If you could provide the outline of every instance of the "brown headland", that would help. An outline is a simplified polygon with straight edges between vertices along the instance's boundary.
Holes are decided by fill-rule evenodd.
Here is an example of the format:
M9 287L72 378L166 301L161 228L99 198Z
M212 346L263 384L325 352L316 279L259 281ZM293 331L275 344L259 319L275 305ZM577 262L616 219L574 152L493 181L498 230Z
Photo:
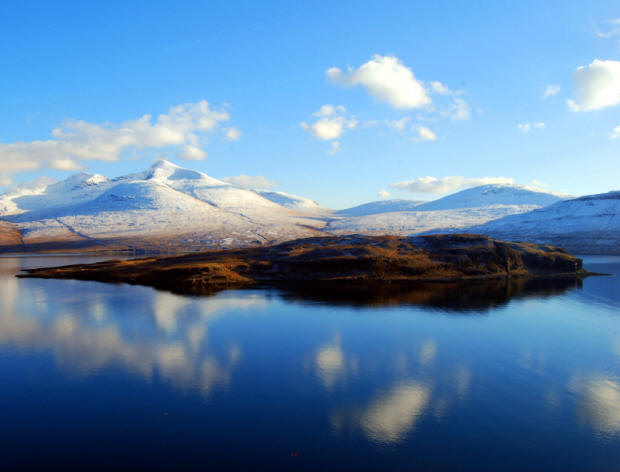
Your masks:
M368 286L386 284L403 284L419 282L446 282L460 280L511 277L554 276L586 276L582 261L558 247L501 241L479 235L461 234L408 237L386 236L347 236L307 238L269 246L227 250L215 250L180 256L117 260L52 268L32 269L19 277L74 279L145 285L181 293L211 293L231 288L293 283Z

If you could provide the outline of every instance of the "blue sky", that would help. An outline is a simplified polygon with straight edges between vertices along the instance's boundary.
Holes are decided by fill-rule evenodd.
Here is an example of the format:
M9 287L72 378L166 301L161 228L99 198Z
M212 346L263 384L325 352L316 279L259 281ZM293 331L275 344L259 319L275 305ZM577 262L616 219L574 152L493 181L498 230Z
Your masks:
M0 184L6 186L46 175L62 179L79 169L113 176L143 169L159 156L217 177L263 176L280 190L310 197L329 207L340 208L379 198L378 193L396 198L428 199L480 182L505 180L577 194L598 193L620 188L620 123L620 20L620 5L614 1L480 2L450 1L404 2L31 2L3 3L0 33L2 72L0 76Z

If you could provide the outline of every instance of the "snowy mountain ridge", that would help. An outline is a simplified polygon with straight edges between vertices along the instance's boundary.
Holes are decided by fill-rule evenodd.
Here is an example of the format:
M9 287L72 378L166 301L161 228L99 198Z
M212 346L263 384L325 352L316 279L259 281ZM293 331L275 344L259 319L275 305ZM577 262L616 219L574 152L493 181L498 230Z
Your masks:
M466 228L466 231L490 235L504 239L526 241L558 245L576 253L589 254L620 254L620 191L613 191L602 194L589 195L563 201L526 213L509 216L482 224Z
M177 166L167 161L159 161L145 171L110 179L97 175L80 173L60 182L17 188L0 196L0 217L18 226L26 245L63 242L88 244L112 248L136 245L154 248L161 245L185 248L223 247L267 243L307 236L315 236L324 225L323 221L308 217L304 212L280 204L262 196L260 192L237 187L199 172ZM307 199L290 195L289 200L302 202Z
M392 234L405 235L426 232L452 230L457 231L466 227L481 224L510 215L528 212L561 201L564 197L558 194L524 186L505 184L491 184L463 190L433 201L420 203L409 200L387 201L383 206L381 202L374 202L336 213L349 217L329 222L327 230L339 234L344 234L353 232L367 234Z
M101 175L80 173L58 182L43 178L14 188L0 196L0 213L4 234L10 235L13 248L18 240L22 250L46 250L50 248L94 247L114 250L128 248L151 250L199 250L211 247L233 247L273 243L303 237L336 234L385 234L408 235L433 232L473 232L487 234L495 238L557 244L600 253L620 247L619 234L620 192L573 198L552 192L516 185L487 185L467 189L430 202L407 200L381 200L338 211L329 210L311 199L278 191L242 188L200 172L178 166L167 161L159 161L144 171L109 179ZM0 240L0 248L7 245Z

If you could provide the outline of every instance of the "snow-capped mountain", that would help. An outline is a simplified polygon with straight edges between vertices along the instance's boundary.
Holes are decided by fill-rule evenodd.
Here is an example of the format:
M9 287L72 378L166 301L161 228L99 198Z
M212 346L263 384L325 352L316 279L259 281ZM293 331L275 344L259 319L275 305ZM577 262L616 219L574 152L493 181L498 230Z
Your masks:
M4 194L0 196L0 217L60 206L65 206L90 200L105 191L109 187L107 178L97 174L78 173L60 182L47 178L43 178L18 186Z
M417 211L451 210L465 208L476 208L503 205L508 206L521 206L541 208L571 197L572 196L525 186L506 184L490 184L467 189L455 193L433 201L425 203L416 208Z
M0 216L18 227L26 245L52 243L88 244L111 247L191 247L236 246L257 243L261 244L317 234L323 222L310 217L298 209L291 209L262 196L260 192L237 187L199 172L183 168L166 161L159 161L146 171L110 179L97 175L77 174L61 182L21 186L0 197Z
M335 215L346 217L356 217L382 213L406 211L410 211L415 209L426 202L424 201L419 201L403 199L390 199L370 202L353 207L337 211Z
M561 246L572 252L586 254L620 254L620 191L613 191L603 194L591 195L559 202L552 205L523 214L509 216L466 229L470 232L487 234L501 239L527 241Z
M389 200L374 202L335 212L310 199L281 192L242 188L193 170L183 168L166 161L159 161L145 171L110 179L103 176L80 173L59 182L42 179L16 187L0 196L0 249L23 250L71 249L82 246L112 249L131 248L149 250L197 250L213 247L233 247L269 243L324 234L393 234L406 235L427 232L478 232L502 239L519 240L557 244L577 252L619 253L620 243L619 192L565 200L567 196L516 185L489 185L468 189L431 202L420 202L409 200Z
M434 231L456 230L470 226L479 225L509 215L528 212L562 200L565 196L522 186L501 184L481 186L461 191L434 201L411 206L411 209L395 211L391 208L397 208L403 204L390 204L386 201L385 211L379 213L380 206L373 202L369 208L373 213L366 212L362 205L362 211L356 210L357 207L344 211L360 212L360 216L353 216L330 222L326 230L339 234L354 232L368 234L398 234L403 235Z

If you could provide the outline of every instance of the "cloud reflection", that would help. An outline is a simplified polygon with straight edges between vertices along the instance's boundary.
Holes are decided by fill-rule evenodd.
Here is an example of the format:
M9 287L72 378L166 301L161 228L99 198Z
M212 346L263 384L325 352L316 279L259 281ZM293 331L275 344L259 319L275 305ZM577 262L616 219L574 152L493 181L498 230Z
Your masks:
M345 359L344 354L341 348L339 338L331 344L320 347L315 354L315 363L318 377L323 385L327 390L331 390L344 373L345 369Z
M216 387L223 388L229 384L232 372L242 357L241 347L234 343L215 349L211 348L208 341L209 325L228 312L243 312L265 305L266 299L251 292L237 297L232 291L219 297L195 299L144 289L145 299L151 306L129 314L120 314L112 303L117 303L105 290L88 293L75 293L74 286L66 285L66 293L57 293L55 298L46 292L47 304L38 303L41 283L21 283L15 277L0 277L0 344L8 344L24 351L51 351L57 364L68 372L87 375L108 367L118 366L149 381L157 376L176 387L194 389L206 394ZM150 311L152 318L145 317Z
M571 382L571 389L578 393L577 414L578 418L583 422L588 423L601 432L611 434L620 433L620 384L617 380L600 376L594 376L589 378L577 377L573 378Z
M427 407L430 397L430 390L428 386L417 382L410 382L396 385L389 391L381 395L371 403L367 409L362 413L360 424L366 435L374 441L394 443L404 439L405 434L411 431Z

